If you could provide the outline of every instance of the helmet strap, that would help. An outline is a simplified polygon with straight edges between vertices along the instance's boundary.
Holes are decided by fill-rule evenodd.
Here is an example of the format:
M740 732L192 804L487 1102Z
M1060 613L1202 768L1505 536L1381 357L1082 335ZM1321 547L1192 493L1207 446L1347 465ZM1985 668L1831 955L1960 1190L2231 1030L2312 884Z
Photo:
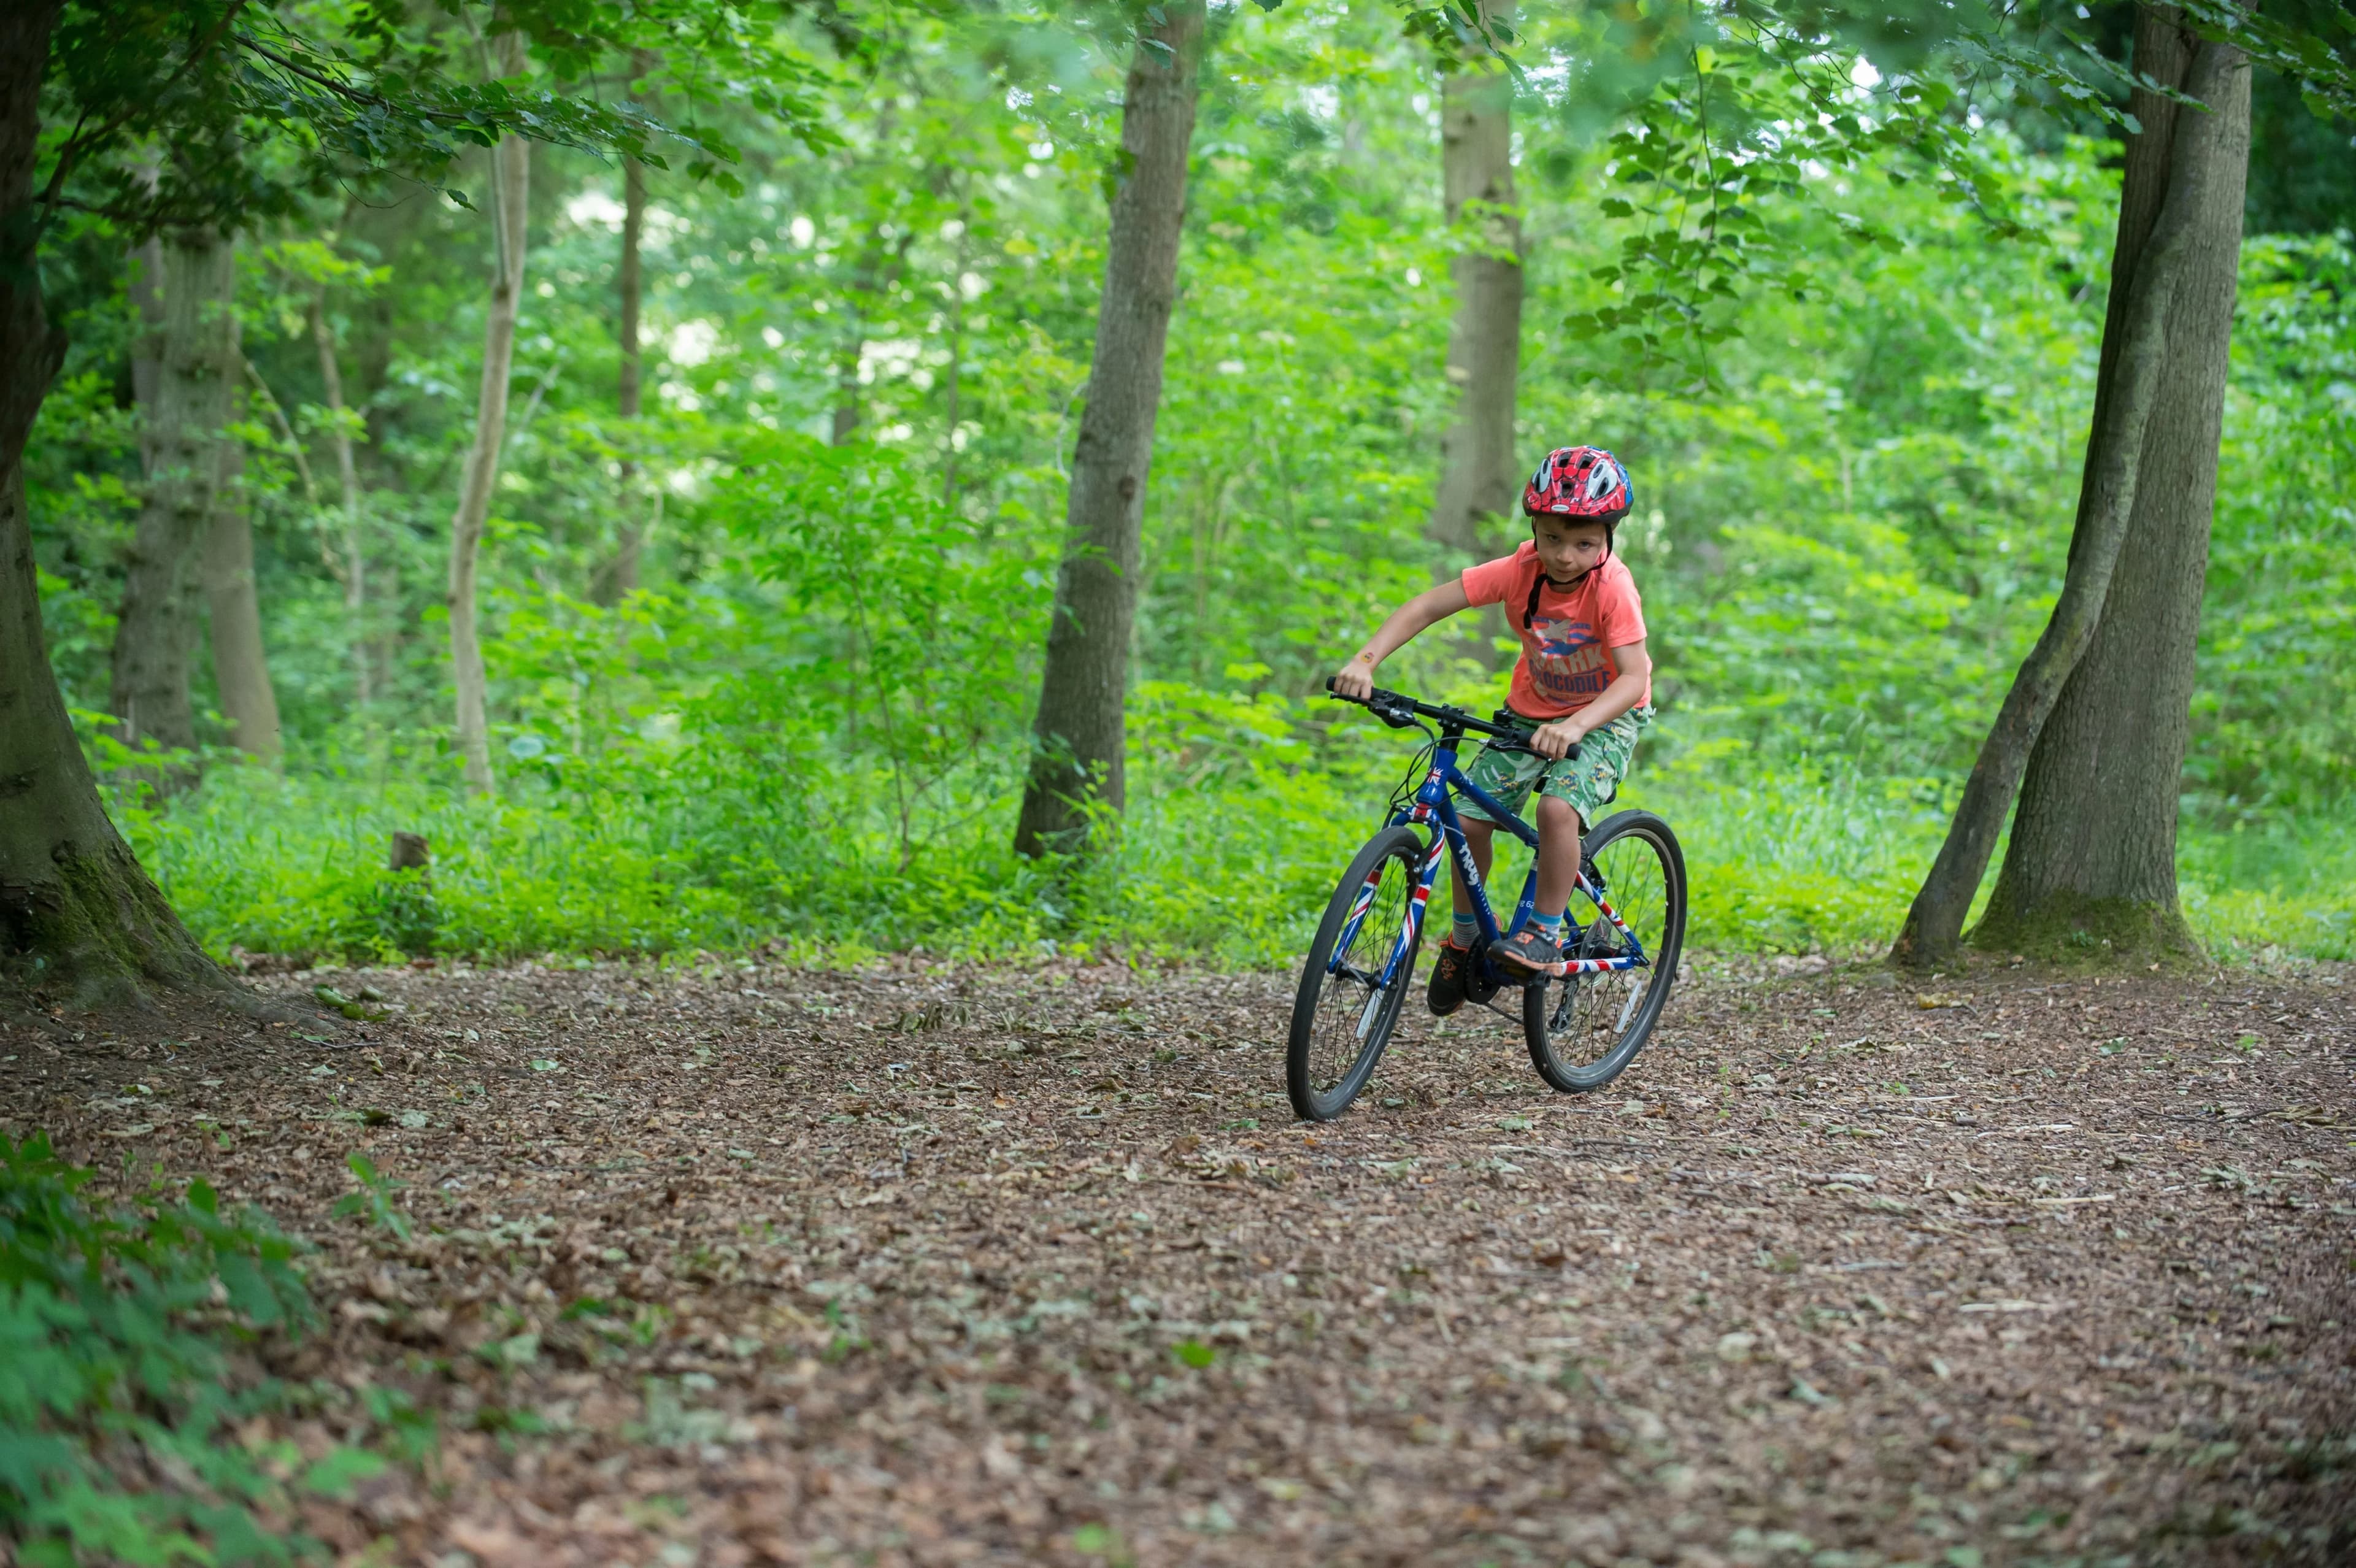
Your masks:
M1604 553L1594 565L1582 571L1568 582L1558 582L1549 577L1542 562L1534 577L1522 624L1525 630L1531 629L1541 593L1547 587L1551 586L1559 593L1572 592L1611 560L1614 529L1608 523L1605 527L1606 541Z

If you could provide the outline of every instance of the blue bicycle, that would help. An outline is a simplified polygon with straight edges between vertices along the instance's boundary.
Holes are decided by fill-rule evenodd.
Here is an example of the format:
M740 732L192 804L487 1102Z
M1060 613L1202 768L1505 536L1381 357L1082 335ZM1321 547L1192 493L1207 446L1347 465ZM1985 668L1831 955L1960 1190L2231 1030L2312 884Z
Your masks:
M1531 918L1537 891L1534 861L1508 925L1501 928L1463 834L1454 802L1458 792L1534 850L1537 831L1463 775L1456 756L1466 733L1483 734L1490 747L1526 752L1527 729L1376 688L1363 703L1387 725L1423 730L1430 741L1394 800L1387 822L1355 857L1333 895L1309 952L1293 1007L1287 1058L1287 1086L1295 1113L1303 1119L1324 1122L1341 1115L1370 1080L1412 990L1425 910L1445 854L1451 854L1470 893L1480 933L1471 955L1468 1001L1511 1017L1493 1001L1499 990L1520 988L1522 1021L1531 1058L1541 1077L1557 1091L1580 1093L1606 1085L1622 1072L1653 1031L1675 980L1687 919L1687 878L1681 848L1666 822L1646 811L1620 811L1590 828L1572 911L1566 915L1562 961L1534 979L1497 966L1489 955Z

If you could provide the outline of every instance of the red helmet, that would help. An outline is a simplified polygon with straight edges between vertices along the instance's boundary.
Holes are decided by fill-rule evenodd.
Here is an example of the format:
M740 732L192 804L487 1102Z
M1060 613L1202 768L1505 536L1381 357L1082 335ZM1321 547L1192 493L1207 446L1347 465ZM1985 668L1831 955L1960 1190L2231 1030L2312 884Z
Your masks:
M1525 491L1523 504L1526 514L1560 516L1615 523L1633 507L1632 487L1624 467L1606 450L1587 446L1559 448L1547 454Z

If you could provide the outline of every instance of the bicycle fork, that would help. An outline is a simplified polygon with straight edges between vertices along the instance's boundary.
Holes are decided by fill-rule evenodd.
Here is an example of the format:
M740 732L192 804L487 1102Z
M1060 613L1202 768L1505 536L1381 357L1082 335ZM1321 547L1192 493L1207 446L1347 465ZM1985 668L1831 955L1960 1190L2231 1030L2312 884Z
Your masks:
M1362 886L1335 940L1333 957L1328 960L1328 973L1347 971L1368 986L1369 994L1357 1026L1356 1036L1362 1040L1371 1027L1379 1005L1400 974L1418 940L1446 844L1445 835L1436 836L1417 875L1400 933L1379 974L1371 976L1345 964L1341 955L1349 950L1379 889L1385 865L1377 863Z

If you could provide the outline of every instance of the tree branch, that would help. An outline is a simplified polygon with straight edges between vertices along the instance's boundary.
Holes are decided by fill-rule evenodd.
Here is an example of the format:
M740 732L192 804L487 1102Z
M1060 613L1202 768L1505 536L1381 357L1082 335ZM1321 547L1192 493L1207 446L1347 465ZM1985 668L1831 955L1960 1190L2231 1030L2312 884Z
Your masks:
M145 101L129 106L104 123L85 140L81 127L87 123L87 112L77 123L75 132L59 148L58 164L40 194L35 197L34 205L54 211L63 180L79 159L142 112L153 106L219 44L248 0L232 0L215 27L182 61L177 69Z

